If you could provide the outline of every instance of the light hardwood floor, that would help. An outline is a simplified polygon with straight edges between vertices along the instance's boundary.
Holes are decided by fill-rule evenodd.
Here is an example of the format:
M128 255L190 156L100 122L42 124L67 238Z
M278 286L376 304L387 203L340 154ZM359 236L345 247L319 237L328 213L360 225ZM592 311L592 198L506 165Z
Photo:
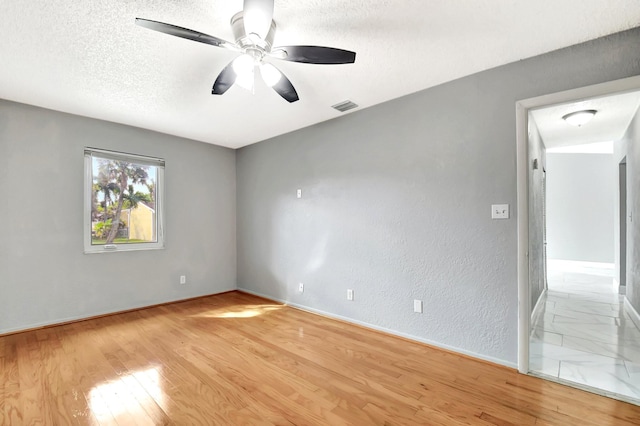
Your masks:
M233 292L219 295L28 332L0 337L0 425L142 424L215 425L390 425L394 424L425 425L640 425L640 407L520 374L513 370L301 311L246 294Z

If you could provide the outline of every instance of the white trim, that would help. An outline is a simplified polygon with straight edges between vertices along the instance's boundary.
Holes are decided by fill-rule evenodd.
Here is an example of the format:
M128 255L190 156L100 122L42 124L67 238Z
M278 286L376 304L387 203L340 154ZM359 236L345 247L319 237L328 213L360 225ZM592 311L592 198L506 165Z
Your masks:
M430 340L409 334L371 324L366 322L360 321L347 317L312 308L268 295L263 294L242 288L238 288L239 291L282 303L300 310L358 325L370 329L422 343L439 348L458 353L474 358L515 369L518 368L516 364L503 360L469 351Z
M525 374L529 372L529 335L531 314L530 307L529 274L528 249L529 244L528 191L528 112L523 103L519 102L516 105L517 179L517 245L518 259L517 266L518 288L518 372Z
M516 102L516 134L517 156L517 202L518 274L518 371L525 374L529 373L529 341L530 315L528 244L529 244L528 226L529 226L527 157L528 139L528 116L529 110L570 102L577 102L583 100L606 96L616 93L624 93L640 90L640 75L622 79L522 100Z
M577 102L602 97L609 96L613 94L620 94L632 92L640 90L640 75L621 79L573 89L518 101L517 104L521 105L526 111L533 109L545 108L549 106L571 102Z
M594 273L593 268L601 271L595 271L601 273L604 271L611 271L609 276L613 277L615 270L615 263L607 262L600 262L582 261L558 259L550 259L548 261L550 268L560 269L564 271L579 272L585 272Z
M84 198L83 221L83 241L85 254L87 250L87 244L90 248L91 244L92 225L91 216L92 203L93 181L92 165L91 157L86 155L86 152L84 155Z
M538 299L534 308L531 315L530 325L535 325L538 319L544 308L546 300L548 290L549 289L545 288ZM530 335L533 331L533 329L531 326Z
M626 296L622 299L624 299L624 305L625 311L630 317L632 321L639 330L640 330L640 315L635 309L629 301L627 297Z
M86 147L84 150L85 155L97 154L101 158L105 158L120 161L134 162L138 164L156 167L165 167L165 161L159 158L134 154L115 151Z
M620 295L626 295L626 286L621 286L617 278L614 278L613 281L613 287L614 293L616 293Z

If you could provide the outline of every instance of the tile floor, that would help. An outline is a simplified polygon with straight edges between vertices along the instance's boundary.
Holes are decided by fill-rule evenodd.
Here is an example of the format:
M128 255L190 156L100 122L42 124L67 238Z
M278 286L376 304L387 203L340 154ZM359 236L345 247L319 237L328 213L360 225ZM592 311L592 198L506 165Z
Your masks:
M549 261L548 291L533 327L530 343L530 369L533 374L553 377L579 385L599 389L599 393L640 404L640 332L624 309L623 296L616 294L613 287L613 269L579 266L565 262Z

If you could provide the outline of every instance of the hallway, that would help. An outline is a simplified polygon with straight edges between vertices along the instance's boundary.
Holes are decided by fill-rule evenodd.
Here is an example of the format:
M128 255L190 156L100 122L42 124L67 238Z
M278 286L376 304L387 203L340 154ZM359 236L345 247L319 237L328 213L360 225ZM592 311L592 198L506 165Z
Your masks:
M549 291L540 302L542 308L534 320L530 345L530 370L534 375L552 376L561 380L600 389L599 393L611 396L618 394L617 398L640 404L640 331L625 312L623 296L616 294L613 287L613 269L568 266L572 262L550 261L548 276Z

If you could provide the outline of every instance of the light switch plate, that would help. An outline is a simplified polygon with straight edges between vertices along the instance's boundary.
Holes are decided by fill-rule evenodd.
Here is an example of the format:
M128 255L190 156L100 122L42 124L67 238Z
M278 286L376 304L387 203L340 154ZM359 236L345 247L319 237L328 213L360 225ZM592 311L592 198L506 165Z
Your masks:
M494 219L508 219L509 217L509 204L495 204L491 206L491 218Z

